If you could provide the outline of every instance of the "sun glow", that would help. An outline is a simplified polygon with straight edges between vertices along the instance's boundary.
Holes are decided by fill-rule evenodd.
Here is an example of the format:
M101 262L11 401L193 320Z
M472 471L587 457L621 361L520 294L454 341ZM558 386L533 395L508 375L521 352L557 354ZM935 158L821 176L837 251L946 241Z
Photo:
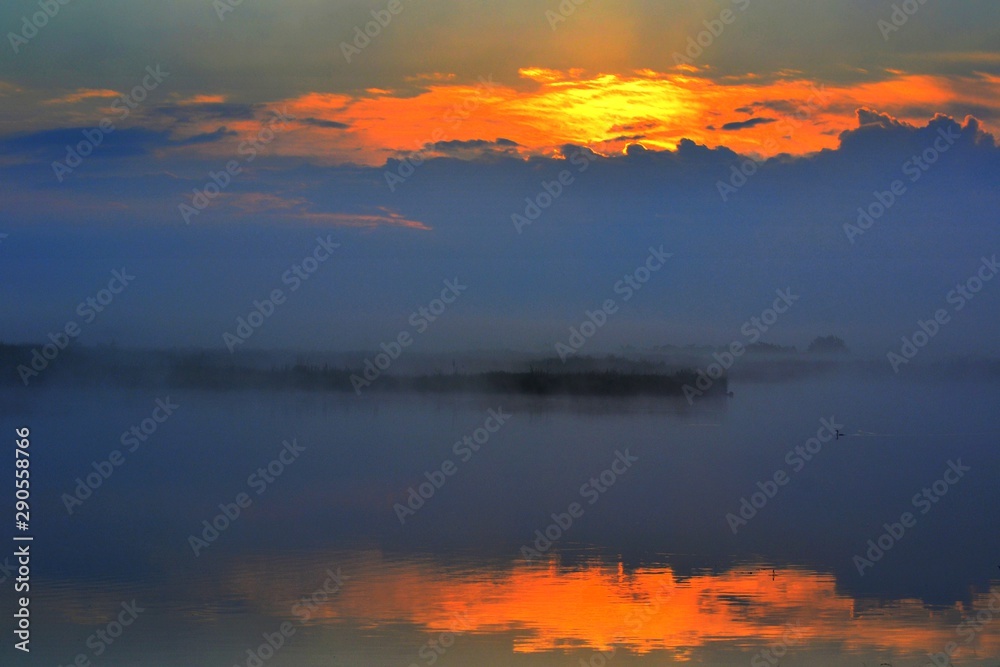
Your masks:
M683 138L712 148L725 147L742 154L767 157L783 153L800 155L838 147L840 134L857 126L856 110L865 106L915 124L926 122L936 110L958 102L999 107L996 76L961 80L893 72L881 80L841 86L823 85L801 77L764 81L756 75L715 80L690 67L669 72L643 71L589 74L577 69L562 71L528 66L519 70L519 86L508 85L482 76L478 82L459 83L446 73L414 79L425 85L418 92L371 89L354 95L313 92L274 103L269 108L298 118L272 147L275 154L306 157L318 162L381 165L390 157L401 158L418 152L422 158L443 155L442 145L458 150L467 147L466 158L491 152L523 156L557 154L564 144L583 145L603 154L620 153L636 142L651 150L674 150ZM230 123L228 128L242 135L255 133L260 119L240 119ZM190 134L218 129L206 122L203 126L186 128Z

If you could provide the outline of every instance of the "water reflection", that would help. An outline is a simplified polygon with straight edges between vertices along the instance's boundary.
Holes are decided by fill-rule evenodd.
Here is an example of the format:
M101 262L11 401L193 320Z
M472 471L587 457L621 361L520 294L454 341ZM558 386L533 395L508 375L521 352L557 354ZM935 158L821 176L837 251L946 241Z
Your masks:
M566 568L554 559L542 564L511 563L486 565L480 562L448 563L421 557L396 558L374 550L315 554L292 557L245 556L193 584L176 583L158 589L173 591L180 614L199 623L217 623L233 613L247 613L295 623L323 631L349 626L357 637L379 637L375 652L390 644L406 644L413 633L435 636L449 632L472 636L491 635L507 644L508 655L584 650L595 651L625 650L635 657L652 653L675 660L706 659L719 652L754 654L770 646L785 645L792 654L849 654L915 660L943 651L950 641L960 645L952 657L957 661L1000 655L1000 623L990 623L1000 612L1000 581L971 596L972 603L933 608L911 598L889 602L854 598L839 590L832 574L760 563L720 572L701 572L681 577L669 564L631 569L594 558ZM982 631L958 632L962 621L979 613ZM62 599L55 606L71 611L77 605ZM171 600L160 600L158 607L171 606Z
M762 651L787 643L787 667L800 664L917 666L955 642L954 663L997 667L998 642L996 562L1000 536L996 507L1000 456L990 433L999 432L994 384L904 384L827 380L753 387L713 415L631 403L588 406L497 401L473 397L454 401L402 396L373 405L319 395L240 392L177 394L184 409L70 516L60 498L118 444L122 429L147 412L153 396L111 389L82 393L53 389L25 417L43 446L35 453L38 541L47 545L33 609L38 630L37 664L69 664L127 600L149 609L100 664L181 667L247 664L245 652L283 622L295 623L296 635L267 666L431 665L419 652L427 643L456 628L462 637L436 665L573 665L615 648L614 666L685 661L746 665ZM955 433L956 437L842 439L830 445L735 536L724 517L785 463L785 454L832 414L845 425L881 433ZM642 461L547 552L556 559L531 565L516 557L533 533L580 496L580 485L607 467L622 446ZM945 461L962 456L974 470L874 567L860 576L851 558L909 505L913 494L940 476ZM308 446L302 462L289 469L211 547L195 557L187 538L225 502L248 489L247 478L291 436ZM454 454L453 443L499 405L516 414L512 422L402 526L392 506ZM339 592L311 607L307 619L293 610L338 569L348 578ZM986 613L982 632L958 633L964 617ZM50 416L46 405L60 405L60 418Z

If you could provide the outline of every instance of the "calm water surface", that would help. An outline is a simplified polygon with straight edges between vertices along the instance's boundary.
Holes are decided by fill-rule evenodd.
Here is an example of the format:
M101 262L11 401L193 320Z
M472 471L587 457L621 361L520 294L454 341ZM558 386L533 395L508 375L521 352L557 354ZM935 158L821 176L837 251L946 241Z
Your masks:
M220 666L273 665L654 665L688 662L717 665L924 665L954 641L954 664L1000 665L1000 463L996 384L840 376L776 384L734 385L734 399L689 408L683 401L541 401L507 397L364 397L317 394L54 388L33 392L4 390L2 422L6 433L25 423L32 429L33 529L32 654L16 664L69 665L82 654L94 665ZM125 461L69 514L65 496L117 448ZM157 397L181 406L131 453L120 434L151 415ZM907 511L915 522L860 574L855 560ZM844 436L805 456L794 452L816 434L824 419L843 425ZM931 500L913 499L959 462L968 469ZM141 610L117 638L115 620L132 600ZM756 515L730 529L744 498L757 501ZM249 501L234 520L216 518L243 493ZM489 410L511 414L498 429ZM785 485L767 484L781 470ZM202 534L213 519L222 530Z

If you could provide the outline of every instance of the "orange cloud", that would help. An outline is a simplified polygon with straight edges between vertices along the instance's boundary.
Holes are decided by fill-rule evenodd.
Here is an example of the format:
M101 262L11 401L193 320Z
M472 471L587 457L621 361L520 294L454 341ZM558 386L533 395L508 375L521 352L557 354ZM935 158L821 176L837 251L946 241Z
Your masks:
M68 94L64 96L47 100L41 103L46 105L61 104L74 104L87 99L94 98L107 98L120 97L121 93L108 89L79 89L73 93Z
M199 104L224 103L227 98L225 95L200 94L184 99L180 100L176 103L182 105Z
M384 215L357 214L347 213L302 213L295 216L305 221L323 225L371 228L382 226L396 226L427 231L432 229L421 222L407 219L398 213L388 213Z
M711 147L725 146L741 153L768 157L781 153L804 154L838 147L840 132L856 127L855 110L863 106L880 110L908 123L923 123L937 111L961 105L1000 110L1000 79L986 75L961 79L893 72L884 80L846 85L822 85L787 71L788 78L765 82L754 76L712 80L690 66L667 73L644 69L626 74L588 74L580 70L561 71L534 67L520 69L522 79L532 84L522 89L484 79L475 84L455 83L440 73L427 78L428 86L417 96L378 88L356 95L313 92L272 104L272 108L312 122L293 123L273 147L275 154L304 157L323 163L384 164L386 159L420 151L434 156L426 147L441 141L512 140L523 154L552 155L564 144L584 145L604 154L623 151L631 142L657 149L674 149L684 137ZM244 134L254 132L259 121L235 121L229 126Z
M365 228L371 229L383 226L400 227L425 231L430 231L431 227L419 221L409 219L401 214L386 207L375 207L372 212L359 213L349 212L318 212L309 210L310 204L305 198L289 198L267 193L245 193L233 194L225 193L219 197L223 201L246 214L268 213L280 217L326 226Z

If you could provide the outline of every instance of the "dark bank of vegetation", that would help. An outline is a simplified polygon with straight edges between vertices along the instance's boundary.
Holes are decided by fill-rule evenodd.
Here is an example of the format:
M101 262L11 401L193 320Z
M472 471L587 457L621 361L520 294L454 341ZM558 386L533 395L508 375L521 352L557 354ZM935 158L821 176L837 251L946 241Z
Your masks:
M809 345L807 349L808 353L837 354L846 354L850 352L844 340L836 336L831 335L829 336L823 336L815 338Z
M113 347L65 349L52 359L39 359L36 346L0 344L0 363L4 369L3 383L33 386L61 382L94 385L144 386L151 385L219 390L240 389L262 389L354 392L359 387L365 392L496 393L542 396L683 396L685 385L695 386L699 377L691 370L671 370L664 364L618 358L574 358L565 363L557 359L543 359L522 370L483 370L476 372L434 372L399 374L366 372L360 364L331 365L327 363L268 363L267 355L238 357L209 352L119 350ZM704 390L704 395L725 395L729 385L724 375Z
M534 370L526 372L489 372L472 375L440 375L414 377L410 381L412 388L418 391L447 392L452 391L501 393L535 395L604 396L683 395L683 387L688 384L693 388L698 378L693 371L680 371L672 374L630 373L615 371L602 371L571 373L559 373ZM705 394L725 394L728 386L727 378L723 376L708 389Z

